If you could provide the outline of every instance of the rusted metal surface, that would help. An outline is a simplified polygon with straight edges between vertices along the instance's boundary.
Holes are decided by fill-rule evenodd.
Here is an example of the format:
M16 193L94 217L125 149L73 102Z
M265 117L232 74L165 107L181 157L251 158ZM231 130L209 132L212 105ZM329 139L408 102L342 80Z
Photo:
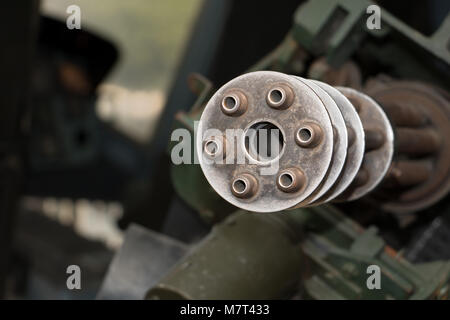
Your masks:
M450 131L450 104L441 91L422 83L402 81L378 81L374 80L367 90L368 94L378 101L384 108L396 127L395 137L396 143L396 158L387 180L391 187L391 198L382 205L385 210L402 213L421 210L435 203L447 194L450 189ZM399 189L395 187L406 187Z
M330 189L317 201L314 203L318 204L332 200L344 191L348 187L355 177L361 165L363 159L365 146L364 131L361 121L356 111L348 99L344 95L340 94L338 90L320 81L313 81L318 85L322 87L333 99L336 103L344 119L348 137L347 152L344 166L340 174L338 179Z
M393 186L405 186L407 187L417 185L423 183L428 179L432 172L432 164L430 161L416 160L400 160L394 162L389 172L387 179L390 178L393 180Z
M438 133L434 129L428 128L407 128L399 127L396 131L396 144L397 152L410 155L411 156L417 156L430 154L438 152L441 146L441 138Z
M250 211L265 212L273 212L293 207L311 195L321 183L327 173L333 151L333 128L326 108L321 100L310 87L291 76L274 72L254 72L237 77L218 90L208 103L203 113L198 127L197 140L197 148L200 164L205 175L210 184L223 198L236 206ZM283 146L278 156L271 160L263 159L254 159L245 147L245 135L251 127L266 122L279 129ZM233 129L238 130L236 138L233 142L226 140L245 156L245 164L237 163L237 153L231 149L227 151L226 164L208 163L203 155L203 142L209 138L207 129L216 129L225 134L227 129ZM284 192L277 187L277 173L288 168L297 168L305 175L306 180L302 188L295 192ZM248 101L248 106L246 112L237 117L224 114L221 109L222 100L233 91L243 91ZM232 191L231 183L241 174L251 174L257 179L258 187L253 197L244 199L236 197ZM319 144L311 148L298 146L295 138L298 129L311 123L320 126L322 137ZM285 85L291 89L294 96L291 106L284 105L281 109L272 107L267 103L267 97L270 92ZM261 170L270 170L270 166L278 166L272 174L262 174Z
M208 103L201 117L197 139L200 163L207 179L220 196L237 207L256 212L271 212L300 207L311 206L331 201L352 201L367 195L380 186L374 196L382 199L384 208L389 211L415 211L434 203L445 195L449 189L450 154L449 141L443 137L450 137L449 114L449 102L439 92L428 86L416 83L398 82L386 78L381 81L371 80L366 93L347 87L333 87L321 82L269 71L263 71L246 74L234 79L218 90ZM260 155L261 148L258 144L264 136L258 129L271 129L265 135L271 142L265 148L275 154L265 157ZM221 155L210 156L206 143L210 141L220 141L213 149ZM230 138L225 133L230 129L238 130L237 135ZM207 158L225 160L221 163L203 161ZM263 174L270 166L275 172ZM239 153L244 155L244 162L239 162ZM253 135L249 135L250 130L257 130ZM273 137L274 130L279 134Z
M342 113L333 98L329 95L325 89L318 85L319 82L315 82L300 78L297 78L310 87L319 97L323 102L328 112L333 128L333 137L334 141L333 148L333 156L327 172L327 174L322 183L311 195L299 205L302 206L313 203L323 196L335 183L342 171L346 159L347 153L348 141L347 130Z
M387 114L389 114L390 120L398 126L407 127L417 127L426 125L426 119L420 111L415 108L402 104L402 101L398 100L394 100L396 101L391 101L387 104L383 105L383 107Z
M363 171L360 175L355 184L352 185L337 199L341 201L349 201L358 199L374 189L381 181L390 167L394 151L393 131L389 121L381 107L371 98L365 94L350 88L338 87L338 90L346 96L352 103L357 111L362 123L366 136L373 137L372 132L376 132L383 138L369 138L370 147L377 147L373 149L366 149L361 167ZM374 144L374 140L383 142ZM365 139L367 145L368 139Z
M314 61L311 65L308 71L308 77L314 79L319 79L324 82L330 85L335 86L342 86L354 88L360 90L362 86L362 80L361 73L358 67L354 62L350 61L345 62L338 68L333 67L327 62L326 58L322 57Z
M316 205L333 200L355 200L365 195L376 187L384 177L391 164L393 153L393 133L388 119L378 104L368 96L353 89L340 87L336 89L324 83L275 72L264 71L244 74L221 87L208 103L201 117L197 137L198 155L203 172L211 185L224 199L245 210L260 212L273 212L292 208ZM262 147L258 144L264 136L270 142L265 149L276 153L266 157L259 155ZM216 153L212 156L209 144L215 142L213 149ZM258 130L266 128L272 129L263 135ZM234 130L235 136L229 136L226 130ZM273 130L277 130L279 139L273 138ZM252 128L258 132L249 135ZM243 162L239 158L240 153L244 155ZM272 141L278 142L272 147ZM225 161L207 161L212 159ZM268 172L269 166L274 172Z

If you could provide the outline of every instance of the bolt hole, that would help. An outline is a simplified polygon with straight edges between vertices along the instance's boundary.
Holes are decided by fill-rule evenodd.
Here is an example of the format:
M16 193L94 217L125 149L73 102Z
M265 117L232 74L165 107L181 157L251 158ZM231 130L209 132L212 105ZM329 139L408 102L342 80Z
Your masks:
M290 173L282 173L279 178L279 182L280 186L284 188L288 188L292 186L294 182L294 178L292 174Z
M310 129L306 128L303 128L299 129L297 134L300 141L305 143L309 142L312 138L312 132Z
M216 141L212 140L208 141L207 141L205 145L205 151L208 155L213 156L218 152L219 148L219 147Z
M226 96L224 99L222 104L224 109L228 110L229 111L234 111L238 104L237 98L236 98L232 96Z
M283 101L284 97L284 93L279 89L272 89L269 94L269 98L270 102L274 104L278 104Z
M247 188L247 183L245 180L241 179L236 179L233 183L233 189L237 194L241 194L245 192Z

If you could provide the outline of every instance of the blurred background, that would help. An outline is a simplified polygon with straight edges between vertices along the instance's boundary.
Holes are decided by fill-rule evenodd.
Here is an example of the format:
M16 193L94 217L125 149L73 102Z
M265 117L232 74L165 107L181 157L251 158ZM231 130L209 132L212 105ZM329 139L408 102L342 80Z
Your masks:
M44 16L65 22L69 15L66 11L69 6L74 4L80 6L82 18L82 28L98 34L114 43L121 57L97 87L98 99L95 103L95 111L97 116L125 135L139 144L143 144L150 139L166 99L170 83L176 70L194 20L198 12L201 0L191 0L179 2L151 0L137 0L129 1L105 0L95 1L81 0L75 1L43 0L40 5L40 13ZM77 232L91 238L98 238L108 246L114 249L121 245L122 232L117 226L117 221L123 210L119 202L110 202L47 198L42 199L26 199L34 203L41 202L42 211L47 215L65 224L73 224Z
M53 298L95 298L113 256L123 242L125 231L132 222L188 243L195 242L207 233L211 226L177 195L171 182L168 143L177 112L190 110L205 81L220 85L243 72L258 59L262 58L279 43L291 26L293 13L301 1L290 0L274 9L271 1L262 2L257 6L250 2L189 0L185 1L132 0L127 2L112 0L86 1L29 0L1 4L2 13L0 39L6 44L0 58L3 77L0 105L5 106L0 116L0 247L0 295L6 298L46 299ZM69 264L79 265L83 271L83 291L67 291L65 270ZM78 5L81 15L81 29L68 29L66 25L69 5ZM230 210L231 206L220 204L220 208Z
M305 50L291 35L302 21L294 21L294 14L306 1L300 0L273 1L205 0L94 0L24 0L0 2L0 75L0 265L0 299L94 299L116 252L126 240L126 231L133 224L140 225L151 235L162 235L187 247L205 236L214 224L237 209L221 199L209 186L199 168L171 168L168 143L174 126L188 127L215 88L252 68L274 70L311 77L311 70L322 71L322 80L331 83L333 79L356 88L377 75L430 82L448 90L450 86L448 65L438 59L421 56L423 49L417 50L422 35L432 35L448 15L450 2L439 0L417 2L413 7L409 1L376 1L395 16L395 20L408 37L394 28L385 34L373 36L354 29L361 46L354 46L342 41L343 53L350 55L340 69L334 69L323 60L325 49L318 53ZM410 215L396 216L379 214L372 206L341 206L346 212L365 227L377 220L384 234L390 233L393 248L401 248L413 233L409 230L397 231L419 217ZM83 290L66 290L66 267L72 264L81 266ZM81 30L67 28L66 19L71 15L66 10L72 4L81 9ZM426 225L439 211L431 210L432 214L424 216ZM404 28L403 21L413 29ZM167 266L158 271L166 272Z
M44 0L13 7L6 5L5 9L17 13L40 14L39 23L33 24L41 51L35 54L38 58L38 64L34 70L34 82L39 88L34 93L45 106L37 112L41 122L28 130L35 130L34 143L29 147L41 156L30 165L44 175L49 174L57 179L60 172L79 168L96 159L101 138L90 134L98 129L97 118L105 123L109 130L107 134L121 137L124 150L117 150L111 147L112 152L126 152L130 149L142 150L151 139L171 84L201 5L201 0L176 1L140 0L125 1L111 0L90 1L86 0ZM61 298L70 293L64 287L66 262L70 260L85 266L87 288L79 298L94 298L102 277L115 250L120 247L123 240L123 232L117 225L123 214L123 205L115 195L94 195L89 199L66 190L56 197L45 195L52 192L43 190L41 177L37 178L35 194L23 197L19 205L20 214L14 222L20 231L14 238L14 246L22 247L19 253L14 253L12 272L20 275L8 277L6 298ZM74 4L81 8L81 31L89 30L89 46L95 47L95 40L99 43L98 52L93 52L95 62L106 66L98 66L99 72L93 77L85 67L73 66L80 61L74 55L83 45L71 47L70 38L63 46L65 34L71 34L65 25L68 15L67 8ZM66 103L68 99L85 104L75 106L79 123L88 124L89 128L74 128L78 140L73 146L62 137L73 133L64 132L64 124L59 128L54 128L51 117L64 117L57 109L61 103ZM75 82L86 83L85 87L69 88L70 99L63 93L56 100L49 96L61 88L48 77L58 69L65 69L67 79L76 87ZM44 177L51 190L57 181L50 182ZM92 81L98 82L94 89ZM93 35L102 35L100 40ZM104 50L101 45L110 46Z
M96 112L100 117L139 142L144 142L150 138L154 124L157 120L166 97L169 86L188 38L192 25L199 11L201 0L176 1L140 0L127 1L107 0L90 1L86 0L44 0L41 4L40 13L46 16L65 21L69 14L65 12L69 6L73 4L80 6L82 17L82 27L98 34L114 43L120 53L120 59L99 86L99 100L96 106Z

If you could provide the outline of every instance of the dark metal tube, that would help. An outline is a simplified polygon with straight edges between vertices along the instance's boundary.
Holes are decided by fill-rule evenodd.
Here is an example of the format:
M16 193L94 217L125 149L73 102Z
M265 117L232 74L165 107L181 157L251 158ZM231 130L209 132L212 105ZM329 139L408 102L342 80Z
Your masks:
M418 127L423 126L427 123L427 119L424 114L417 110L412 108L408 105L402 104L401 103L383 105L383 108L389 116L390 120L398 126L407 127Z
M389 178L392 178L398 185L403 186L410 186L419 184L425 182L429 178L432 171L432 166L430 163L422 161L404 160L400 161L396 161L393 165L389 173Z
M430 129L421 129L401 128L396 129L396 145L398 153L405 153L411 155L424 155L428 154L433 153L439 150L440 146L440 139L438 134L434 130Z

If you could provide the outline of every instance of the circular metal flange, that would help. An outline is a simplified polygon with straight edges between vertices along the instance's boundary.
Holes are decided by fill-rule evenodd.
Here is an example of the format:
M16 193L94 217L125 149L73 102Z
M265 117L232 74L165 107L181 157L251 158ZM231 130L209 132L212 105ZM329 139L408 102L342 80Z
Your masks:
M363 125L354 107L346 97L335 88L325 83L319 81L311 80L328 93L336 103L343 116L347 130L348 135L347 154L344 166L337 181L334 184L331 189L326 192L321 198L314 202L314 205L323 203L332 200L341 194L348 187L355 177L361 165L363 159L365 146Z
M320 184L327 172L333 154L333 130L330 118L324 104L311 88L291 76L276 72L266 71L261 71L242 75L232 80L219 89L208 102L202 115L197 129L196 146L201 167L208 181L217 193L230 203L245 210L259 212L271 212L283 210L293 207L308 197ZM245 140L246 133L252 126L262 122L269 122L281 130L283 147L279 155L269 161L260 161L251 157L246 149ZM227 146L226 155L226 163L212 162L208 158L203 156L203 143L220 132L228 133L233 137L226 136ZM295 134L298 127L306 123L314 123L320 126L323 137L317 146L310 148L302 148L295 142ZM232 94L236 90L245 94L247 101L247 110L239 116L227 116L221 109L221 102L226 95ZM304 175L304 181L301 187L295 192L286 192L277 187L277 178L280 171L298 168ZM278 109L271 107L267 104L267 95L272 88L276 88L282 86L287 86L293 91L293 102L287 109ZM232 192L231 183L242 174L251 174L257 181L257 189L251 198L238 198Z
M434 88L420 83L403 81L390 82L386 87L371 90L370 94L384 106L395 106L400 101L404 105L413 107L416 110L423 113L423 117L427 119L428 126L437 132L442 139L442 144L438 152L430 155L429 158L433 160L433 169L429 177L425 182L405 190L398 194L396 200L383 203L383 208L388 211L402 213L416 211L423 209L435 203L449 192L450 188L450 121L450 105L449 101L441 96Z
M393 155L394 144L393 143L393 131L390 123L386 115L380 106L371 98L365 94L350 88L342 87L336 87L353 105L357 111L361 120L365 132L372 130L380 133L383 137L383 142L379 147L364 154L363 161L361 165L360 172L364 179L356 179L359 183L352 183L345 192L340 195L336 200L341 201L351 201L362 197L375 188L382 180L390 167Z
M313 203L321 197L331 188L338 178L344 165L347 153L347 143L348 139L347 135L347 131L344 119L338 107L332 97L315 82L299 77L295 77L300 81L310 87L319 97L321 99L327 110L332 123L334 136L333 155L329 168L325 177L320 185L308 198L301 202L298 206L305 206Z

